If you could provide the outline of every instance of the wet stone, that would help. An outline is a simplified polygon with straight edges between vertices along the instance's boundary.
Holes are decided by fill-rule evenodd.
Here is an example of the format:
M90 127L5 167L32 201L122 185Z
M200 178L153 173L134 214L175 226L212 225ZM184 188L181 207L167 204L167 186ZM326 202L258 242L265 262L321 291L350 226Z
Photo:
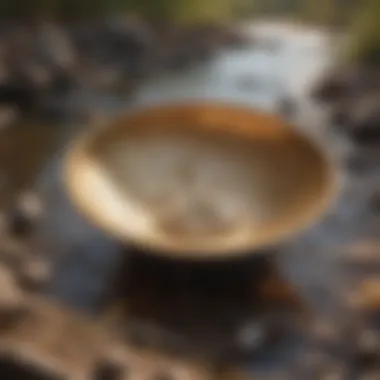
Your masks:
M1 288L0 297L0 310L17 310L20 306L24 304L24 296L20 289L18 288L13 274L8 269L1 265L0 270L0 290Z
M118 364L107 361L104 361L97 364L95 369L94 370L91 380L121 380L125 379L126 374L125 372L126 370Z
M324 370L322 376L317 380L347 380L348 376L347 370L345 366L343 365L336 364Z
M238 330L236 338L239 348L244 351L250 351L258 348L266 342L267 336L267 332L265 329L265 327L258 323L252 322L246 324L242 326L242 328Z
M0 295L0 329L7 329L17 327L17 324L28 315L29 310L24 293L18 288L13 275L10 270L1 265L0 270L0 286L1 290Z
M355 380L376 380L380 379L380 370L374 370L370 371L365 371L362 373L358 374Z
M27 319L31 312L28 306L26 305L20 305L20 307L16 309L6 310L0 310L0 330L7 331L11 329L15 330L22 323Z
M18 208L22 211L30 218L34 220L35 220L41 217L43 212L43 206L40 198L35 193L31 192L25 192L20 195L18 201Z
M374 353L379 352L379 356L380 354L380 333L374 330L366 329L365 330L361 332L358 338L357 344L359 349L363 352L370 353Z
M34 228L34 223L25 212L15 207L8 216L8 231L12 236L19 237L24 237L28 236L33 232Z
M369 349L359 349L353 356L353 361L355 368L359 369L360 370L365 370L375 368L379 366L380 364L380 356L378 350L374 351Z
M380 192L375 192L375 193L371 195L369 199L368 204L370 210L377 214L380 214Z
M311 327L310 336L312 343L316 346L324 351L332 354L340 351L342 347L341 337L343 332L339 331L339 327L335 325L331 322L325 321L316 321Z
M380 311L380 279L376 277L367 278L361 282L358 290L357 291L356 297L360 303L361 309L364 313L368 313L376 311Z
M27 365L22 362L12 358L13 359L4 357L0 359L0 379L19 380L67 380L62 377L54 374L52 374L37 365Z
M17 200L17 203L9 213L8 218L8 232L12 235L16 237L26 237L30 235L34 230L35 224L42 214L42 204L40 200L37 195L31 192L26 192L21 194Z
M156 375L155 375L152 380L176 380L171 374L165 373L160 373Z
M328 368L335 368L336 364L335 365L331 356L323 352L314 350L308 350L307 352L301 355L297 359L295 367L292 372L297 380L311 379L314 380L322 380L326 374Z
M52 274L50 266L48 262L44 260L32 260L34 261L27 262L22 266L17 274L17 282L20 286L22 288L29 291L35 291L39 289L43 285L47 283L50 279Z
M19 117L19 115L16 109L11 107L6 107L2 106L4 107L0 107L0 132L10 127L15 124Z

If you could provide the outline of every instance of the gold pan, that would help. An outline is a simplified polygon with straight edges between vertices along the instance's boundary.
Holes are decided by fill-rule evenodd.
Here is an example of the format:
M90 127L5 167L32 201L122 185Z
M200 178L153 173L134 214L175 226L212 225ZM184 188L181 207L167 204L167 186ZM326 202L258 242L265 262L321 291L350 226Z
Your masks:
M147 250L150 254L163 255L181 259L202 259L225 258L248 254L261 247L277 243L298 233L320 218L333 199L337 190L335 173L323 151L315 144L287 125L280 118L251 109L215 104L193 104L156 107L137 111L121 117L106 127L91 131L75 142L68 154L64 175L71 198L87 218L108 233L126 242Z

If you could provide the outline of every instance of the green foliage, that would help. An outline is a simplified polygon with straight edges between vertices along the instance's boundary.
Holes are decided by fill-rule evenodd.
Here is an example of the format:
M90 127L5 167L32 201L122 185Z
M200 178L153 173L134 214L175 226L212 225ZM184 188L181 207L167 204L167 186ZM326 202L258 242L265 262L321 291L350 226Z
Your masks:
M350 44L349 45L349 57L355 61L365 63L373 63L380 64L380 2L377 0L362 0L361 7L358 12L353 24Z
M232 1L230 0L176 0L175 13L174 15L178 20L188 22L201 21L222 21L230 18L232 9Z
M148 18L166 21L190 21L219 20L227 18L231 15L231 10L235 0L0 0L0 16L15 18L25 17L68 18L80 18L84 17L89 18L103 16L113 12L136 13Z
M304 21L318 24L323 25L333 25L335 22L336 16L338 12L342 12L342 9L337 10L336 1L334 0L303 0L300 4L299 14L299 18Z
M336 18L346 14L352 3L360 0L0 0L0 17L7 18L33 17L52 18L64 18L69 19L101 17L113 12L122 13L134 13L150 19L163 21L178 22L224 21L236 16L247 18L257 15L293 16L311 22L328 24L335 22ZM380 4L380 0L375 0Z

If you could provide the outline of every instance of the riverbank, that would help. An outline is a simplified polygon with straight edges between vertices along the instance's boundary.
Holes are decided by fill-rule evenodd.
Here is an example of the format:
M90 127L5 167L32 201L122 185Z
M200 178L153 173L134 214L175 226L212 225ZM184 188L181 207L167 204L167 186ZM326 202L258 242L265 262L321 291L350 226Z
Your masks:
M16 120L30 118L35 115L49 120L61 117L71 112L65 105L67 99L80 92L103 93L112 93L125 97L132 93L142 78L151 77L161 72L170 71L180 71L192 65L196 65L206 60L221 48L245 45L245 37L232 28L220 25L178 26L169 26L158 28L140 20L104 20L98 22L74 24L41 23L35 26L0 23L0 125L8 125Z
M329 109L329 121L332 127L337 129L349 138L353 142L360 145L371 145L380 143L380 66L357 65L353 66L344 64L331 70L312 91L312 98Z

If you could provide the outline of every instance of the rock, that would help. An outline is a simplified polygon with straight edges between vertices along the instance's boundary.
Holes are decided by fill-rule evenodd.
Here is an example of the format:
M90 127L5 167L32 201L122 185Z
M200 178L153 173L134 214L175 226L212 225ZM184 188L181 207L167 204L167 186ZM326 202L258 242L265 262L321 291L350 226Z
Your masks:
M378 143L380 138L380 130L379 126L380 118L380 93L371 93L364 95L356 95L348 98L333 102L331 105L330 119L334 127L338 127L340 131L349 137L355 142L359 144L369 144Z
M326 75L312 91L311 96L315 101L326 103L339 101L346 97L358 92L359 90L363 90L367 84L368 80L366 81L364 77L366 72L356 67L345 67L343 68L339 67Z
M175 380L173 376L169 373L161 372L163 373L160 373L156 374L153 378L153 380Z
M4 267L5 266L0 266L0 290L1 288L0 297L0 315L6 313L10 311L15 311L19 309L24 306L24 296L20 289L18 288L14 277L11 272Z
M311 96L313 100L320 102L324 102L324 103L335 100L344 94L346 90L343 84L335 79L329 78L323 80L321 84L313 90Z
M380 315L380 280L376 276L374 277L367 276L367 278L363 279L355 292L351 296L350 300L351 304L357 307L360 312L370 319L374 315Z
M279 101L277 107L279 111L280 115L281 115L286 118L291 118L295 117L297 110L296 101L289 96L283 96Z
M36 222L42 214L42 205L39 199L35 194L26 192L27 193L21 194L15 207L11 211L8 217L8 230L11 235L17 237L25 237L30 235L34 229L35 224Z
M126 372L125 366L120 366L115 363L105 361L97 364L95 368L92 376L91 379L96 380L121 380L127 377Z
M12 108L16 108L22 117L26 117L31 115L35 108L37 103L35 88L31 85L24 82L23 84L17 84L9 83L0 85L0 105L7 106Z
M68 71L59 69L54 70L51 74L51 79L49 89L49 94L55 97L60 97L67 94L75 87L75 83L74 79L75 77L74 73L75 67L72 71Z
M24 259L21 267L17 274L17 282L22 289L29 291L35 291L39 289L44 285L51 279L52 273L51 267L49 263L45 260L41 259L28 260Z
M11 106L0 106L0 132L6 129L15 124L19 117L19 114L16 108Z
M317 345L322 347L327 348L338 345L341 337L340 332L334 324L326 320L316 320L311 327L311 332L313 341L315 341Z
M380 139L380 96L373 97L361 98L356 104L349 115L350 124L347 128L350 135L351 135L355 142L363 144L374 143L378 143Z
M331 356L327 355L326 353L312 350L305 350L296 361L294 372L292 374L292 378L301 380L310 379L325 380L325 376L328 369L332 368L335 364Z
M380 356L380 337L378 333L378 332L370 330L371 329L363 329L365 330L360 332L356 343L361 354L363 354L367 355L367 354L371 355L372 353L376 355L378 352Z
M335 364L325 370L320 380L347 380L348 374L347 368L344 365L340 364Z
M239 329L236 337L238 346L242 351L247 352L253 352L251 351L257 349L266 342L267 334L265 330L265 326L259 323L252 322L244 325Z
M240 33L236 30L229 28L231 29L226 29L223 34L223 43L226 47L237 48L242 48L249 44L250 41L241 33Z
M360 334L356 349L353 353L350 364L352 365L352 369L354 373L358 374L357 378L362 379L370 379L375 374L380 374L380 360L379 341L378 339L374 340L371 335L367 336L363 339L360 339L362 334ZM368 335L368 332L363 333Z
M23 212L30 218L34 220L36 220L42 216L43 212L43 206L40 198L33 192L24 192L19 196L18 205L19 209Z
M368 200L368 206L369 210L373 212L374 214L379 215L380 213L380 191L376 191L372 194L371 194Z
M24 74L29 82L37 89L40 90L45 89L51 86L53 76L51 71L46 66L36 63L30 62L24 66Z
M30 380L58 380L62 379L60 375L52 371L45 368L40 368L39 363L32 365L24 363L23 360L18 359L13 357L15 355L4 355L4 357L0 357L0 378L4 379L21 380L27 379Z
M76 52L68 34L64 28L52 23L45 23L40 25L37 34L35 42L35 50L37 55L41 60L49 65L63 69L68 69L74 66L76 59Z
M16 209L12 210L8 218L8 231L11 236L18 237L24 237L29 236L32 232L34 228L33 223L27 215L20 210L16 208Z
M380 370L372 370L368 371L364 371L358 375L355 379L358 380L376 380L380 379Z
M4 191L9 185L9 179L5 171L0 171L0 192ZM1 219L0 226L0 232L1 230L2 222L3 218L2 214L0 212L0 221Z
M2 84L7 83L10 77L10 71L7 65L6 64L5 59L3 59L0 55L0 84ZM1 51L0 53L1 55Z
M336 126L344 130L344 127L347 127L350 123L350 117L348 113L348 110L343 106L338 106L333 108L330 115L330 121L333 126Z

